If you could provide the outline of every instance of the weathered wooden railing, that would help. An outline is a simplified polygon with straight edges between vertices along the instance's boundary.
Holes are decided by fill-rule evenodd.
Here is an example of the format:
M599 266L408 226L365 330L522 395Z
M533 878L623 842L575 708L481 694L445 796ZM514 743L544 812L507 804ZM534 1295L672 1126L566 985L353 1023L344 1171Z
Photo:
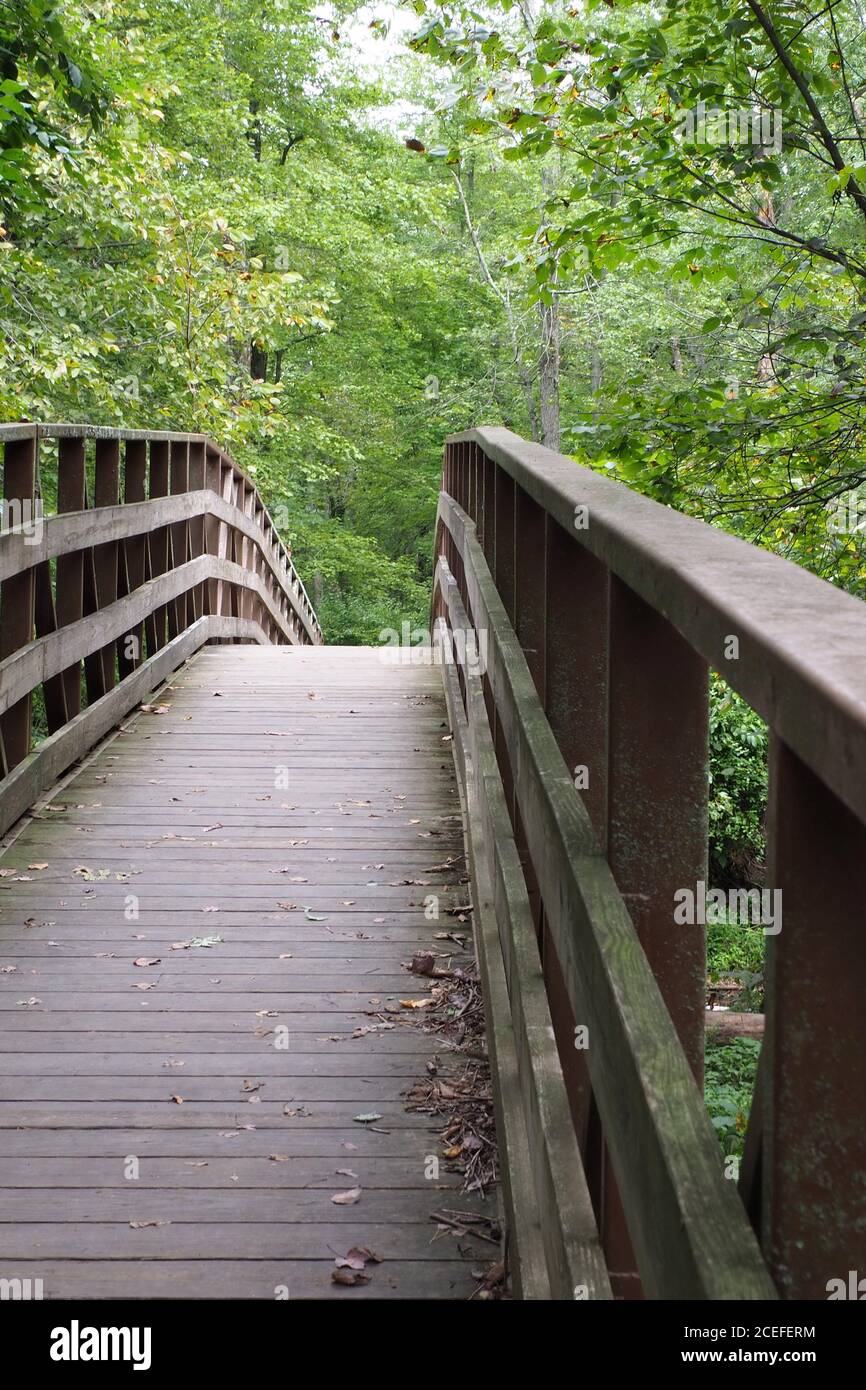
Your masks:
M105 429L85 425L2 425L4 503L0 547L0 831L5 830L52 781L207 640L297 644L321 642L321 632L309 598L252 481L207 437L195 434ZM56 478L56 509L45 508L39 457L50 449ZM33 752L33 693L41 689L48 735Z
M866 1273L866 951L862 905L866 839L866 606L794 566L500 429L478 429L448 441L439 513L434 611L441 638L478 656L445 668L459 763L464 765L478 917L476 935L493 1005L491 1031L506 1147L514 1142L511 1203L517 1274L529 1296L609 1296L608 1273L614 1293L666 1298L827 1298L829 1281ZM705 928L676 924L674 894L707 883L708 671L715 668L767 721L771 731L767 887L781 892L782 915L766 938L766 1033L738 1190L704 1110L701 1094L705 993ZM568 1094L576 1146L562 1132L563 1091ZM558 1043L558 1066L544 1034L549 1017Z

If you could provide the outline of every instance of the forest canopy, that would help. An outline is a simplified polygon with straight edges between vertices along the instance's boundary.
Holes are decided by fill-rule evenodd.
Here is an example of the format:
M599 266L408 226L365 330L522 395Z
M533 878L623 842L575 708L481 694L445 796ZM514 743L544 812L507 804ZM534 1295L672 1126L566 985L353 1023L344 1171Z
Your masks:
M375 641L383 627L425 626L443 436L473 423L504 424L679 508L780 552L861 596L864 591L863 421L866 314L866 43L859 4L599 0L576 4L313 6L295 0L1 0L0 5L0 409L3 419L61 419L205 431L229 447L287 522L297 560L315 586L329 641Z

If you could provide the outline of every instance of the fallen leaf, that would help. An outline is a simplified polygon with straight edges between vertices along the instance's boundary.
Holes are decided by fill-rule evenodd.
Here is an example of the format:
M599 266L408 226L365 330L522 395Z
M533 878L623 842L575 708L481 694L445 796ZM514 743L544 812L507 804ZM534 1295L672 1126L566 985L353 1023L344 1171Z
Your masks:
M334 1204L341 1205L352 1205L358 1202L361 1196L362 1190L359 1186L349 1190L333 1194L330 1199Z
M348 1268L335 1268L331 1274L332 1282L341 1285L351 1287L365 1284L369 1282L371 1277L362 1272Z
M133 960L133 965L137 967L146 967L155 965L161 963L160 958L154 958L140 957Z
M435 962L435 955L431 952L420 952L415 954L407 968L410 972L431 977L435 972L436 967Z

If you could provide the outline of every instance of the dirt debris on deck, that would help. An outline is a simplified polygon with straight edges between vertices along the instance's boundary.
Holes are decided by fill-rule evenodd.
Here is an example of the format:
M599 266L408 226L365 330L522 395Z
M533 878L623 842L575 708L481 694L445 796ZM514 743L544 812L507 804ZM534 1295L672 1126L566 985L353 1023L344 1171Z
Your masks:
M433 952L417 952L405 968L414 976L428 979L430 1005L419 1028L439 1041L441 1047L427 1062L425 1075L417 1079L407 1092L406 1109L443 1120L439 1135L447 1171L463 1175L463 1193L478 1192L484 1196L498 1186L498 1153L489 1062L486 1049L484 1005L474 962L452 968L453 951ZM462 1237L470 1235L505 1251L503 1221L480 1214L444 1207L430 1214L440 1231ZM503 1297L507 1288L507 1272L504 1257L472 1272L479 1282L474 1298ZM453 931L438 931L435 939L453 943L463 955L469 945L466 935ZM471 905L452 910L462 923L470 919ZM461 1061L457 1070L448 1065L449 1059Z

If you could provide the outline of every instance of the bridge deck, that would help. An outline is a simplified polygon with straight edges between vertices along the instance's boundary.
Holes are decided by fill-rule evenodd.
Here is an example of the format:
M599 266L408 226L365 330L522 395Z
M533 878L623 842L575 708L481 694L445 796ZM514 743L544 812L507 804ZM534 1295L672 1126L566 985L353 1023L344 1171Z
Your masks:
M425 996L429 983L402 968L417 948L443 949L422 909L425 893L454 897L458 872L442 865L463 852L459 807L438 670L385 664L375 649L219 647L206 648L68 780L8 845L0 867L0 1277L43 1278L45 1297L273 1296L467 1296L475 1286L470 1270L496 1247L436 1229L433 1211L484 1207L443 1170L438 1185L424 1174L427 1155L442 1153L435 1118L405 1110L405 1092L425 1071L438 1043L398 1001ZM335 1258L366 1245L384 1258L366 1267L371 1283L351 1290L331 1283ZM339 1205L331 1197L357 1187L359 1200ZM179 943L218 936L211 946ZM439 1044L440 1076L450 1064Z

